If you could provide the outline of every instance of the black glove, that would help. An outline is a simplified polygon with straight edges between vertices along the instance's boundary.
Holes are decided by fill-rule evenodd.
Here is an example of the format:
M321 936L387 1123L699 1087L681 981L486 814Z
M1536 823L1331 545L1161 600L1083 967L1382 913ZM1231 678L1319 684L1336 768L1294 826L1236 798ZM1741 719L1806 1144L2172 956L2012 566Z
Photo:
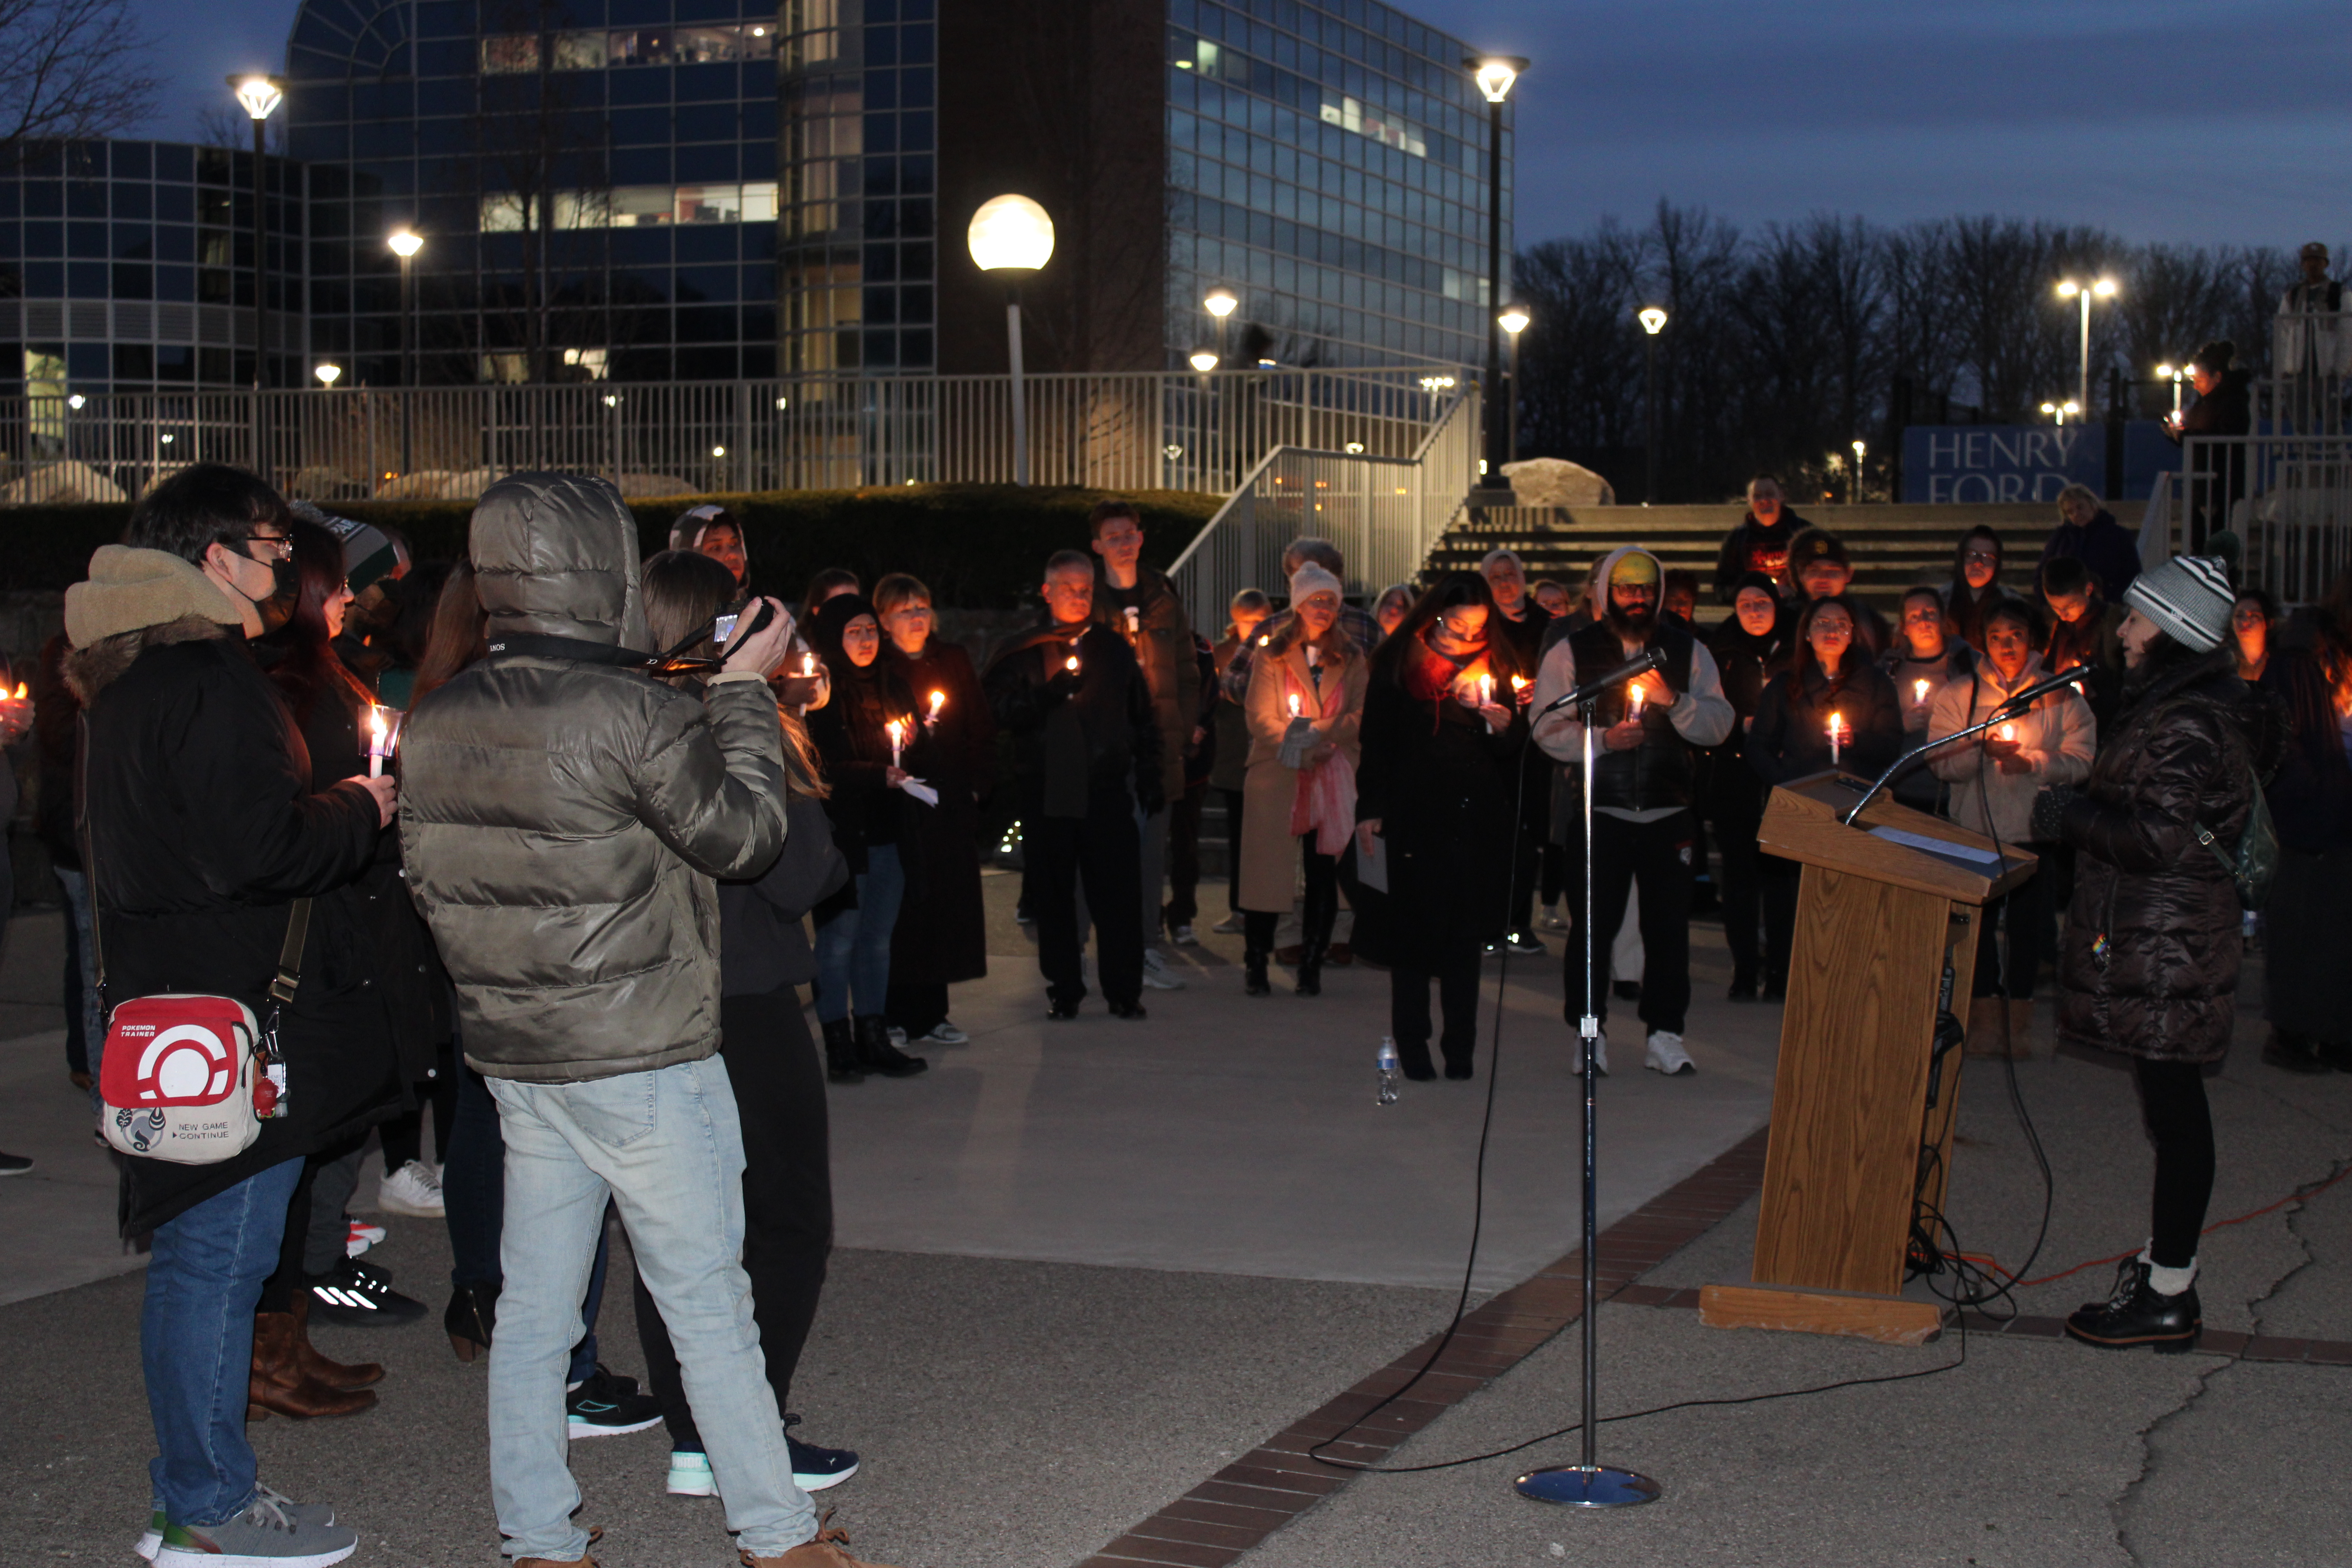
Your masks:
M2079 796L2077 791L2066 784L2042 787L2035 795L2032 805L2030 832L2032 841L2039 843L2056 843L2063 840L2063 821L2070 806Z

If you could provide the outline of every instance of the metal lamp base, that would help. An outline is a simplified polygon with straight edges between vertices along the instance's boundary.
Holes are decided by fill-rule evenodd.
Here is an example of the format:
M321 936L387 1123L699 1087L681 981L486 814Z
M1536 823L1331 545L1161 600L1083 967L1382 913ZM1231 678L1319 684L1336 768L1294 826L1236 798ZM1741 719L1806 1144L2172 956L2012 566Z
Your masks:
M1513 1484L1519 1494L1531 1500L1559 1505L1596 1509L1633 1506L1655 1500L1662 1492L1657 1481L1630 1471L1601 1466L1570 1466L1537 1470L1519 1476Z

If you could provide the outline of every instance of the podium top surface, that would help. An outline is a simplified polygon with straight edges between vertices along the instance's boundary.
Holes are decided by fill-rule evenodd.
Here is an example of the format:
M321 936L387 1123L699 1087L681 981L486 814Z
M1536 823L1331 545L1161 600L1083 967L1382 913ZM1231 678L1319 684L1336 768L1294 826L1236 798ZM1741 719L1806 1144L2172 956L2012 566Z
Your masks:
M2032 876L2038 858L2021 847L1995 841L1943 818L1916 810L1881 795L1851 827L1841 819L1868 792L1869 781L1832 770L1773 788L1759 832L1759 846L1772 854L1926 893L1979 905L2009 890Z

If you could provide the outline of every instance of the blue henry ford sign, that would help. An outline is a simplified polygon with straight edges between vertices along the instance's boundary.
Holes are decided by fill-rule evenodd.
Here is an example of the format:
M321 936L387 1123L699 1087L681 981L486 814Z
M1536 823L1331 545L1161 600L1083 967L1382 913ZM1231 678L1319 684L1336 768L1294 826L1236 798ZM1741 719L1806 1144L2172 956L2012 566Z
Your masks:
M1933 503L2052 501L2066 485L2080 482L2099 492L2105 489L2106 444L2103 426L2089 424L2062 427L2000 426L1907 427L1904 432L1903 500Z

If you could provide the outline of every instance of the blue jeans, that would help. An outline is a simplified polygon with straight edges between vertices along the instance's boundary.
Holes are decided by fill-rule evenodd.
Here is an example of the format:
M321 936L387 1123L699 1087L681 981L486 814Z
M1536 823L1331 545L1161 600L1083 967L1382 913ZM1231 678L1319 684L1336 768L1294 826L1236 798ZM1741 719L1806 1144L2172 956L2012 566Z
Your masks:
M256 1493L257 1462L246 1436L245 1418L253 1347L253 1321L264 1282L277 1268L289 1206L306 1162L297 1157L267 1169L156 1227L147 1273L141 1337L144 1378L159 1455L151 1463L151 1491L171 1522L183 1525L215 1525L243 1511Z
M850 1016L854 996L857 1015L880 1019L887 1013L891 942L905 889L905 877L895 843L867 848L868 869L855 879L857 908L842 911L815 928L814 946L818 973L815 1005L820 1021L834 1022Z
M505 1279L488 1369L493 1500L509 1556L574 1561L585 1554L589 1536L572 1518L583 1500L569 1468L565 1374L583 1325L579 1310L608 1199L618 1204L643 1275L672 1337L727 1513L727 1526L755 1556L779 1555L815 1536L814 1508L793 1480L775 1395L768 1382L741 1253L745 1228L741 1180L745 1161L736 1103L721 1058L573 1084L486 1079L499 1109L506 1149L506 1218L500 1252Z

